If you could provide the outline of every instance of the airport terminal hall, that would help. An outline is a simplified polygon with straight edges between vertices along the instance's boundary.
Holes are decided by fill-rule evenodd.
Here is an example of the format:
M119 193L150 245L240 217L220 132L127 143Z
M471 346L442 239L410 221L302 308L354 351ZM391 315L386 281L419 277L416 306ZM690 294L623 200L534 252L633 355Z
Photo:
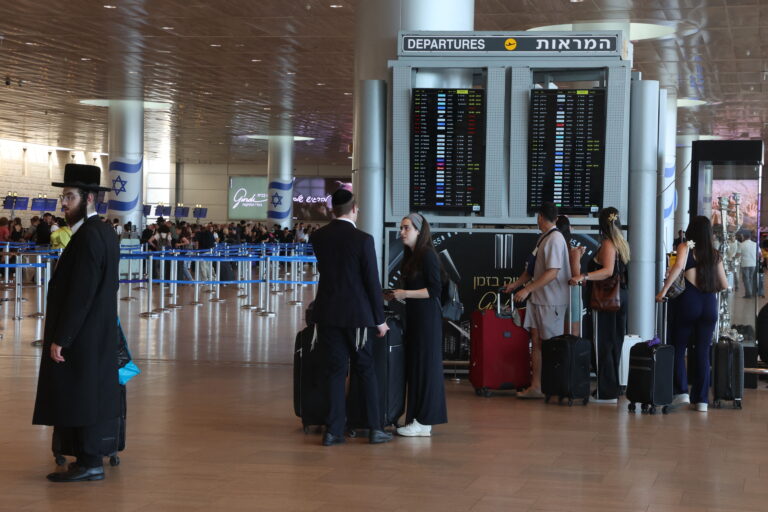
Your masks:
M768 205L768 182L762 175L768 126L768 0L7 0L0 5L0 450L0 512L44 511L563 512L768 512Z

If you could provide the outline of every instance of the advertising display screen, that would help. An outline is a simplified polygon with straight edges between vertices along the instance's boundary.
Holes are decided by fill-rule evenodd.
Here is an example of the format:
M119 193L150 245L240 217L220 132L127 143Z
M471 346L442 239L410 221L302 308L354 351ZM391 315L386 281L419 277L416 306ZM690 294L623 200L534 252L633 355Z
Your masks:
M266 219L267 215L268 201L268 185L266 177L241 176L233 176L229 178L228 203L228 218L232 220L261 220Z
M328 178L318 177L298 177L294 179L293 194L293 217L299 220L318 221L328 221L332 219L331 195L342 187L352 192L352 186L349 177Z
M555 90L533 89L531 93L529 125L528 176L527 212L532 215L544 201L553 201L563 214L586 214L595 213L602 207L605 152L606 94L604 89L585 89Z
M411 189L410 204L412 210L473 213L482 214L485 190L485 91L478 89L426 89L414 88L412 92L411 127L411 152L410 181Z

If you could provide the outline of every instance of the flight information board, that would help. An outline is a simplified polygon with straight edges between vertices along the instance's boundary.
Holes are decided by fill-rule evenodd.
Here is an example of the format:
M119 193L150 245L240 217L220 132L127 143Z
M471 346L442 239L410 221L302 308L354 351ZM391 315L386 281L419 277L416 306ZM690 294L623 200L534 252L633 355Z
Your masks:
M411 194L410 198L411 210L475 213L482 214L485 190L485 91L478 89L426 89L414 88L412 92L412 119L410 176Z
M527 209L529 214L533 214L544 201L551 201L558 205L560 212L566 214L585 214L596 213L602 207L605 152L606 94L604 89L549 90L533 89L531 94L529 126L528 179Z

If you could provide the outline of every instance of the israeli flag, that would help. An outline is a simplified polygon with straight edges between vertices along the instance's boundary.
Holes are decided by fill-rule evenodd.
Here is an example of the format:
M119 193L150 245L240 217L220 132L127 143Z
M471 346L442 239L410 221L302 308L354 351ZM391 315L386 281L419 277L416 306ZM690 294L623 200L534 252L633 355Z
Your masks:
M109 208L111 210L122 212L131 212L138 206L141 193L143 158L136 163L131 163L119 160L111 161L109 165L110 185L112 189L110 193Z
M267 218L279 222L291 218L293 195L293 179L286 180L278 179L269 183L268 188L267 206L268 204Z

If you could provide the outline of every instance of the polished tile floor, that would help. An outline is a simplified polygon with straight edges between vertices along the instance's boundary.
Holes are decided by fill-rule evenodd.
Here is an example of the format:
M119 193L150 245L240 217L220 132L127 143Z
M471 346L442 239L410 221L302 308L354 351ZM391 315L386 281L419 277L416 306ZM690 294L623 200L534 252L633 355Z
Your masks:
M390 444L371 446L359 440L324 449L317 434L304 435L292 409L292 353L294 332L303 324L303 308L286 304L291 295L273 295L277 317L266 318L240 308L244 301L233 286L222 290L225 303L211 303L206 293L201 307L188 306L149 320L138 317L146 308L144 291L132 291L142 301L120 301L121 319L143 373L128 385L128 444L119 467L107 468L104 482L52 485L43 476L55 468L50 451L50 428L30 425L40 351L29 343L41 335L38 319L13 320L11 303L0 305L0 441L0 511L42 510L188 511L192 510L411 511L701 511L768 511L768 391L762 381L759 389L746 391L744 410L711 410L707 415L684 410L663 417L626 413L625 404L614 406L565 407L501 395L486 399L477 397L468 382L446 380L450 424L436 427L432 438L399 438ZM34 288L25 288L24 314L34 313ZM184 288L179 301L189 303L192 290Z

